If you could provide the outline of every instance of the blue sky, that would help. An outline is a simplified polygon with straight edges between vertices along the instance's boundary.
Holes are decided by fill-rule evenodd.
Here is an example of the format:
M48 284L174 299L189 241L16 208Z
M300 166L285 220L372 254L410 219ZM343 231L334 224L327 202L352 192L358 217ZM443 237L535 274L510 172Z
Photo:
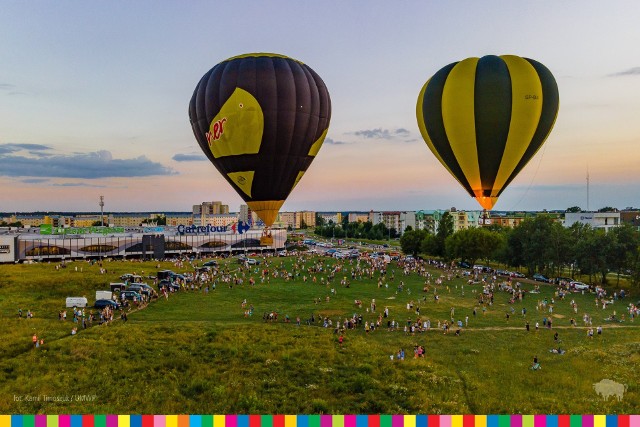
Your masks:
M586 173L590 175L590 208L640 206L640 48L640 3L633 1L547 1L525 2L493 1L321 1L216 1L212 2L122 1L96 2L4 2L0 22L0 211L60 210L97 211L99 194L105 196L105 210L169 211L186 210L202 201L221 200L237 211L241 199L203 156L190 128L187 107L196 83L207 70L228 57L251 52L275 52L293 57L311 66L324 80L332 98L332 117L328 138L314 162L282 210L409 210L443 208L478 209L478 205L442 167L421 139L415 117L415 101L424 82L444 65L472 56L512 54L533 58L545 64L555 76L560 90L560 110L556 125L545 145L502 195L494 210L561 209L576 205L587 208Z

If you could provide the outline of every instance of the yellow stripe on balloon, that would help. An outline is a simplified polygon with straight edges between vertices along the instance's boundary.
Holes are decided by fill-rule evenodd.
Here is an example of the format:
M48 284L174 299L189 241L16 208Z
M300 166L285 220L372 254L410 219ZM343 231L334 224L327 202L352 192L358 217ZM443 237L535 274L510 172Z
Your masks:
M444 85L442 99L442 112L444 125L451 148L473 192L482 191L477 149L475 127L474 94L476 68L479 58L467 58L457 64L452 68Z
M521 57L510 55L505 55L500 57L507 65L511 79L512 95L512 108L509 132L502 159L493 187L491 195L496 197L500 192L522 158L530 143L538 126L542 110L543 98L542 86L538 75L534 67L527 61Z
M328 127L327 127L318 139L312 145L308 154L309 156L313 156L315 157L318 153L326 137L328 131Z
M234 184L248 196L251 197L251 192L253 179L255 171L241 171L239 172L231 172L227 174L230 179L234 182Z

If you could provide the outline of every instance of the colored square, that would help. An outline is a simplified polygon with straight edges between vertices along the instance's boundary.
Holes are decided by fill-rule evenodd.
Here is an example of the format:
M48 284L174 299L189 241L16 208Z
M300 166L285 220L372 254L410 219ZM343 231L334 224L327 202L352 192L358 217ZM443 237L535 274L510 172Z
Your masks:
M547 427L547 423L546 421L547 417L544 415L534 415L534 427ZM556 424L557 426L557 421Z
M592 415L582 415L581 418L581 427L594 427L594 416ZM573 427L573 416L572 418L572 427Z
M485 415L475 415L474 417L475 427L487 427L487 416Z
M285 427L285 420L284 415L273 415L272 419L273 427ZM233 427L235 427L236 426L231 426ZM231 427L230 426L226 426L229 427Z
M376 414L372 415L369 415L367 420L368 426L369 427L381 427L381 422L380 415Z
M640 415L630 415L629 418L629 427L640 427Z
M428 417L425 415L417 415L416 418L416 427L427 427L427 423Z
M451 426L454 427L463 427L463 416L461 415L451 415Z
M70 418L70 416L68 415L59 415L58 418L58 426L61 427L71 427Z
M332 416L330 415L321 415L320 418L320 426L323 427L332 427Z
M522 416L523 415L517 414L511 416L510 425L512 427L522 427Z
M142 416L138 414L139 415L131 415L129 418L129 423L130 427L142 427Z
M152 415L143 415L141 416L142 422L142 427L155 427L154 424L154 416Z
M154 427L166 427L166 419L164 415L154 415Z
M571 425L571 417L568 415L558 415L557 420L558 422L557 427L570 427ZM547 421L547 427L551 427L549 425L549 418Z
M190 419L189 415L182 414L177 416L177 421L178 427L189 427L190 425Z
M298 415L297 417L296 424L297 422L297 427L309 427L309 417L306 415Z
M320 427L321 425L321 417L318 415L309 415L308 418L308 427Z
M35 415L35 427L46 427L47 419L46 420L46 415Z
M368 427L368 421L367 416L363 415L357 415L356 418L356 427Z
M23 417L20 415L11 415L10 418L10 422L9 426L6 426L3 422L2 427L23 427ZM3 417L7 416L9 415L3 415Z
M356 427L356 416L354 415L344 415L344 427Z
M614 415L606 415L606 427L618 427L618 417Z
M497 415L488 415L487 418L487 427L498 427L499 425L499 416Z
M201 415L201 423L202 427L213 427L213 416L211 415Z
M617 418L618 427L630 427L630 416L628 415L618 415Z
M225 418L225 427L238 427L237 420L237 416L235 415L226 415Z
M82 427L95 427L96 421L97 416L89 415L83 415L82 418ZM105 425L101 426L104 427L104 426ZM104 420L103 423L104 425Z
M428 415L428 427L440 427L440 417L436 415Z
M118 427L118 417L119 416L110 414L111 415L106 415L106 427Z
M117 422L116 427L130 427L130 416L128 415L117 415L116 418Z
M34 427L35 425L35 416L33 415L26 415L22 417L23 427Z
M213 427L225 427L225 416L223 415L214 415L213 418Z
M177 415L166 415L165 418L165 426L168 427L178 427L178 419Z
M261 427L261 416L259 415L249 415L249 427Z
M451 427L451 424L452 420L450 415L442 415L438 418L440 418L440 427Z
M390 415L381 415L380 418L380 427L392 427L392 416Z
M342 415L333 415L332 418L332 427L344 427L344 416Z
M0 415L0 427L11 427L12 417L11 415ZM20 419L20 424L22 423Z

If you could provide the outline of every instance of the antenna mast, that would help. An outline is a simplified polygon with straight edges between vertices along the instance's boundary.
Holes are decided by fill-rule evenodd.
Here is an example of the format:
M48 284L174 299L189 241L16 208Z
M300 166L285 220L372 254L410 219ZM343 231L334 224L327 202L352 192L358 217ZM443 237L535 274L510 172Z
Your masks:
M104 217L103 213L104 203L104 196L100 195L102 196L99 197L100 199L99 205L101 209L101 225L104 226Z

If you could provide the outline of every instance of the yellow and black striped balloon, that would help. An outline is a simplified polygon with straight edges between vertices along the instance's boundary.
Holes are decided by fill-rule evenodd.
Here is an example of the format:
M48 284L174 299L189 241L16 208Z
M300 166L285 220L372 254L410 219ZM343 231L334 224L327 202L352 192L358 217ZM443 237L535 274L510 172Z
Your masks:
M189 115L194 134L200 146L209 159L249 206L269 227L275 221L279 209L316 156L327 134L331 112L331 104L329 94L323 80L307 65L286 56L267 53L256 53L233 57L218 64L206 73L195 88L189 107Z
M416 113L420 131L428 146L438 159L483 208L490 210L502 192L534 155L547 138L555 122L559 106L559 97L557 84L551 72L542 64L534 60L511 55L496 56L492 55L479 58L469 58L446 66L431 77L423 87L418 98Z

